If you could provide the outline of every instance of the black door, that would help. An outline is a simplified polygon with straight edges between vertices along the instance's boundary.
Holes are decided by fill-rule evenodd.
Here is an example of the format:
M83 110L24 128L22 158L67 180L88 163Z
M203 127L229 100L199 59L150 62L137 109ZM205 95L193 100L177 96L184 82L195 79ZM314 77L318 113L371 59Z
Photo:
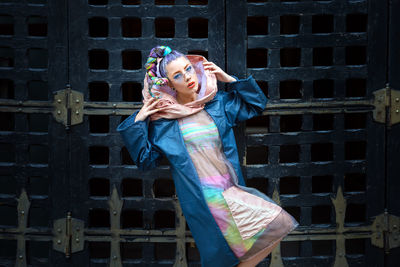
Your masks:
M167 163L150 172L138 171L115 129L121 121L141 106L143 67L150 49L157 45L166 45L186 53L202 55L241 79L252 74L270 100L263 115L241 124L235 131L247 185L254 187L274 198L300 222L300 227L286 238L281 245L258 266L395 266L398 260L399 208L396 194L400 185L397 180L399 154L398 93L400 89L398 52L399 44L396 12L400 8L397 2L372 0L358 1L343 0L319 1L148 0L22 1L2 0L0 8L0 266L200 266L199 255L179 205Z

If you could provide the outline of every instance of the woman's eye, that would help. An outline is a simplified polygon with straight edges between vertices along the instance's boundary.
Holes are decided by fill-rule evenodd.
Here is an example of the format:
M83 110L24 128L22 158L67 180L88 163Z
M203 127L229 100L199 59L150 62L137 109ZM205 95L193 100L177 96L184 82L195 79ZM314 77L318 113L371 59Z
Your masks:
M181 76L181 74L176 74L174 77L174 79L179 79Z
M187 71L191 71L192 67L190 66L185 70Z

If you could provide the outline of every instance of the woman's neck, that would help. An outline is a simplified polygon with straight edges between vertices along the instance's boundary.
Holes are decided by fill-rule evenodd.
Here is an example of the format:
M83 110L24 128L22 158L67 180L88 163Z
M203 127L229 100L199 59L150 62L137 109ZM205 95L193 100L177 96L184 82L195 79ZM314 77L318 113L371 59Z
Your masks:
M178 103L183 104L185 104L196 100L196 93L194 92L190 94L183 94L181 93L177 94L176 98L178 102Z

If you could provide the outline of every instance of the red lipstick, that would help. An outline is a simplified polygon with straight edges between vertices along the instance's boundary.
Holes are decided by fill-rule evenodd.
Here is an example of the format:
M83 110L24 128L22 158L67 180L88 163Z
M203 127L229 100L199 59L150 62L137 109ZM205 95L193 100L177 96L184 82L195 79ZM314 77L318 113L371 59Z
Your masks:
M187 85L189 86L187 87L192 89L195 85L196 83L194 81L192 82L191 82Z

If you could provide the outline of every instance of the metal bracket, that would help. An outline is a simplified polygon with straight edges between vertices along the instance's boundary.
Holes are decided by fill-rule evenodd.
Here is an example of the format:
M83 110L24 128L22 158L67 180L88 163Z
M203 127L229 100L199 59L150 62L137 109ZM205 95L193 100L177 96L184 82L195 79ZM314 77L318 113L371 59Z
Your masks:
M378 90L374 92L374 104L375 108L373 112L373 117L375 121L388 124L390 126L400 122L400 90L395 90L390 88L388 83L385 88Z
M78 124L83 122L83 113L84 97L83 93L77 91L71 90L70 86L68 83L65 89L54 92L54 97L53 104L54 108L53 115L56 121L63 123L67 127Z
M371 243L376 246L380 248L384 248L385 253L389 253L389 249L400 247L400 229L399 231L400 223L400 217L395 216L390 214L386 211L382 214L376 216L372 225L373 232L372 234Z
M67 217L55 220L53 224L53 249L61 252L65 253L67 259L71 254L80 251L84 250L84 221L70 217L72 213L68 212Z

